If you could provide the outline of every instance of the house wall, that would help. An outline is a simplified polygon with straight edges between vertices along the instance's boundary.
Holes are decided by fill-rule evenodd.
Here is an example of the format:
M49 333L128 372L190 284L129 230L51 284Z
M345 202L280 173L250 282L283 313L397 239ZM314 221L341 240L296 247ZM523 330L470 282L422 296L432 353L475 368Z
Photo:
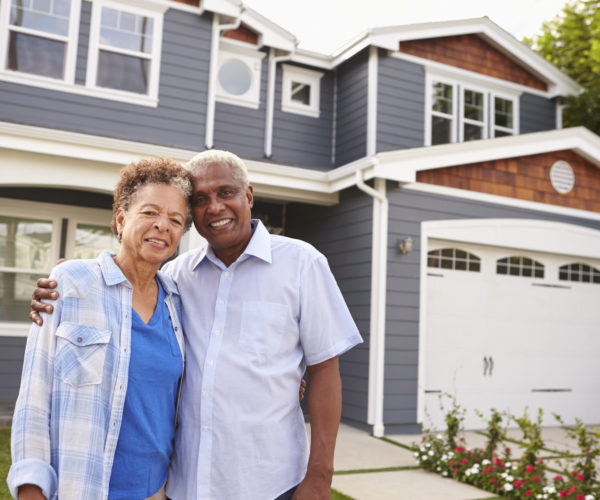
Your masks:
M386 340L384 418L386 433L416 431L419 333L420 245L421 221L473 218L520 218L550 220L600 229L600 221L596 221L472 200L395 188L388 182L389 216L388 282L388 301L386 311ZM410 235L414 241L414 250L408 255L403 255L398 249L398 243Z
M20 381L26 341L26 337L8 337L0 336L0 409L9 408L13 408L15 402L17 398L20 385Z
M337 108L335 143L335 165L338 166L366 156L367 116L368 59L368 49L365 49L355 56L338 67L337 74Z
M378 62L377 117L377 152L423 146L425 134L425 71L422 65L387 56L385 52L380 50Z
M480 163L417 172L417 181L498 195L578 209L600 212L600 170L590 162L570 150L562 151L516 158L495 160ZM574 169L575 185L569 193L561 194L553 188L550 178L551 167L558 160L566 161Z
M520 134L556 129L556 105L554 100L545 98L541 96L525 93L520 96L519 104L520 112Z
M318 118L281 111L281 99L283 72L281 65L277 65L277 76L275 90L275 103L273 115L273 160L280 163L327 169L333 168L331 144L333 137L333 92L334 76L332 71L325 72L320 82L320 110Z
M344 419L364 424L367 420L370 302L371 273L372 199L356 189L349 189L340 193L340 203L332 207L319 207L310 205L292 204L287 207L286 221L286 235L308 241L327 257L331 268L364 341L340 357L340 370L342 378L343 404L342 415Z
M71 93L0 81L0 120L116 138L191 149L204 149L205 120L211 33L211 17L208 13L202 16L177 10L169 10L165 13L158 108L143 106ZM87 56L87 36L91 7L89 2L82 2L82 25L76 71L77 82L82 84L85 79L85 67Z

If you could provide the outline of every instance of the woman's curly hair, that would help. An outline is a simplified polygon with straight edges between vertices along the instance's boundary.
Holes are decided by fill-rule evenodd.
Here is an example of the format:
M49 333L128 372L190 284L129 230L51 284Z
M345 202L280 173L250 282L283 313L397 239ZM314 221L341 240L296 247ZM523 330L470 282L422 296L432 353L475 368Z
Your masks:
M176 188L186 197L187 210L184 231L189 229L192 221L190 199L192 188L189 172L173 159L158 157L160 158L142 159L126 166L121 170L119 180L115 188L113 198L113 215L111 223L111 229L114 234L118 235L116 220L117 211L121 208L126 214L131 205L135 203L139 190L144 186L150 184L168 185Z

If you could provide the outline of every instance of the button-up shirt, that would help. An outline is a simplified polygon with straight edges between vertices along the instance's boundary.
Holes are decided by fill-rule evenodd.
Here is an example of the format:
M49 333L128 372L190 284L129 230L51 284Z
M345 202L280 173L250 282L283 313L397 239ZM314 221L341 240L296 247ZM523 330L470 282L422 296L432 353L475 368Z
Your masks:
M167 487L167 495L175 500L208 499L271 500L299 483L305 475L308 453L305 425L298 398L298 389L306 366L319 363L341 354L362 341L324 256L306 242L269 234L261 222L253 221L254 233L243 254L227 268L208 247L188 252L167 265L165 271L177 282L183 303L182 321L186 339L186 367L180 403L180 419Z
M11 440L12 462L7 481L14 498L20 485L30 483L38 485L48 499L72 499L103 500L107 498L109 481L122 418L127 385L130 354L132 287L107 251L95 260L73 260L56 267L50 276L57 281L59 300L50 302L54 307L53 315L44 315L43 327L32 325L27 342L21 385L13 419ZM184 347L182 331L179 321L180 303L176 286L169 278L158 273L166 294L165 298L182 356Z

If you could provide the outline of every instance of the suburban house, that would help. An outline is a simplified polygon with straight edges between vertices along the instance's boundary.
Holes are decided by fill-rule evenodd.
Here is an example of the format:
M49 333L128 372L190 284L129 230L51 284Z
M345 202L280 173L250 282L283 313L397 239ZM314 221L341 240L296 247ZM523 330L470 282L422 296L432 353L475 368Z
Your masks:
M600 335L600 138L583 127L563 129L561 119L563 97L582 91L576 83L488 18L395 26L367 30L330 55L301 50L294 35L235 0L3 0L0 7L0 400L9 404L16 399L27 332L30 296L36 279L47 274L58 257L87 258L116 245L109 230L112 190L122 166L143 156L162 155L185 161L204 148L230 149L246 160L257 197L254 212L272 231L308 240L326 255L366 343L342 356L343 419L378 434L417 431L420 424L443 426L438 398L448 392L468 411L465 425L474 428L484 425L472 410L488 411L492 407L518 414L543 407L549 424L555 411L571 422L577 417L588 423L600 422ZM203 243L194 230L182 241L181 252Z

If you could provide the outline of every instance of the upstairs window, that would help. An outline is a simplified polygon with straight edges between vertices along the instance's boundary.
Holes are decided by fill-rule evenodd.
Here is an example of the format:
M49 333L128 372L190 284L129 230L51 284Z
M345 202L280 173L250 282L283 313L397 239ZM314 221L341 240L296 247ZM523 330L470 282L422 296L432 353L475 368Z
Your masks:
M501 274L514 276L544 278L544 266L543 264L528 257L522 256L511 256L503 258L497 260L497 265L496 270L497 274Z
M487 138L486 127L486 121L487 109L484 92L463 88L462 103L461 130L460 141L468 141Z
M314 117L319 117L320 107L320 83L323 73L291 65L283 64L282 93L282 111Z
M113 2L106 0L93 3L86 82L87 87L106 89L113 92L135 94L157 98L158 94L158 81L160 66L160 50L162 31L162 12L155 12L127 5L127 2Z
M559 280L564 281L578 282L600 284L600 270L584 263L573 263L564 265L559 268Z
M76 42L79 18L80 0L6 0L0 3L0 32L4 38L4 42L0 44L3 48L0 57L3 70L25 73L47 78L66 81L72 83L74 78L74 66L76 54Z
M456 141L456 135L455 118L456 112L455 97L455 86L440 82L434 82L432 89L431 128L431 145L450 143Z
M493 96L493 100L494 104L493 109L493 117L492 121L493 125L492 132L492 137L498 137L511 135L515 135L514 106L514 100L497 96Z
M428 258L427 265L431 268L436 268L457 270L475 272L480 272L481 268L481 259L474 254L455 248L442 248L444 249L433 250L428 252Z

